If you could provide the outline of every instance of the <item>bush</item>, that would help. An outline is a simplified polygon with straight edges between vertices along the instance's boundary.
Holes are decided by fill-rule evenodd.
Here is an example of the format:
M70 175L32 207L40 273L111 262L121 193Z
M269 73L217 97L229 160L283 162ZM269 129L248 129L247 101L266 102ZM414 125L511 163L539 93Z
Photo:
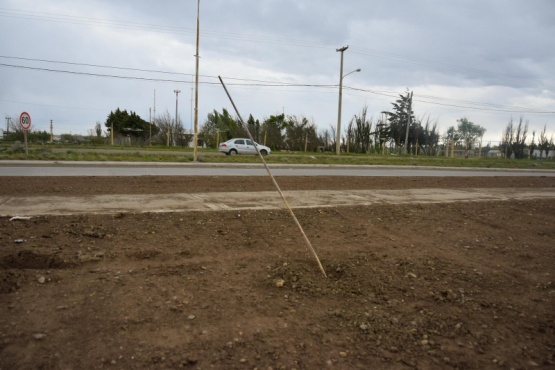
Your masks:
M16 141L12 146L7 149L6 152L10 154L21 153L25 153L25 147L18 141Z

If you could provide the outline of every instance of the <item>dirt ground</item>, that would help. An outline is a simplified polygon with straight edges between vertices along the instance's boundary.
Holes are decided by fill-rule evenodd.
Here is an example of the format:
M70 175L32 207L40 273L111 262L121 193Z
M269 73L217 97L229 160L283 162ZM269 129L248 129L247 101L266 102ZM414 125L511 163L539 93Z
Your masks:
M26 221L0 217L0 369L354 369L555 369L555 200L539 199L431 204L409 204L300 209L294 211L322 262L327 278L320 271L301 234L286 210L95 214L62 216L36 216ZM54 195L147 194L273 190L269 178L201 177L43 177L0 177L0 196L23 197ZM284 190L333 190L442 188L554 188L555 177L434 178L284 177L276 179Z

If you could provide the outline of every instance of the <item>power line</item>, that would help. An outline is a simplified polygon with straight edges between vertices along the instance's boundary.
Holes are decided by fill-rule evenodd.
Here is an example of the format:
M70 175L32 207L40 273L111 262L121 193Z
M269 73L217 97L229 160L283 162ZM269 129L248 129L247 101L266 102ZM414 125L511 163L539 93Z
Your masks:
M3 8L0 8L0 16L52 22L96 26L103 26L124 29L145 30L169 33L188 33L193 34L195 30L187 28L140 23L120 20L114 20L67 15L42 12L16 10Z
M194 35L195 30L191 28L132 22L121 20L115 20L66 15L41 12L17 10L5 8L0 8L0 16L73 24L83 24L91 26L107 27L177 34L187 34ZM521 83L537 87L545 86L543 81L509 74L502 74L474 68L420 58L411 57L390 52L364 48L351 45L352 53L371 56L429 67L435 69L468 73L478 77L484 77ZM301 40L226 32L219 32L204 30L202 36L211 38L241 40L243 41L304 47L325 48L336 47L332 44L305 40Z
M158 70L113 66L94 64L81 63L64 61L58 61L42 59L8 56L0 55L0 58L20 60L27 61L48 63L81 66L110 69L134 71L150 73L156 73L173 75L194 76L190 73L174 72ZM267 84L276 84L286 86L294 86L297 84L283 82L254 79L246 79L242 78L226 77L227 80L253 82ZM31 67L8 64L0 64L0 65L34 69L40 67ZM217 79L217 76L204 75L200 75L201 77ZM156 80L174 82L173 80L156 79ZM313 85L316 86L328 86L332 87L335 85ZM79 74L83 72L73 72ZM214 82L214 84L219 84L219 82ZM50 70L54 72L59 70ZM105 75L109 77L113 75ZM300 84L298 85L307 86ZM51 71L46 69L44 70ZM74 71L67 71L70 72Z
M62 23L103 27L108 27L122 29L140 30L163 33L180 34L189 34L193 35L196 31L191 28L168 26L131 22L119 20L114 20L74 16L39 12L14 10L10 9L0 8L0 16L43 21ZM227 32L220 32L204 30L203 37L240 40L254 42L259 42L271 44L277 44L294 45L304 47L323 47L327 48L332 46L332 44L326 44L303 40L294 40L282 38L243 34Z
M421 103L476 110L504 112L518 112L540 114L551 114L555 111L537 110L530 108L510 106L488 103L484 103L461 100L425 95L421 95L422 98L413 99ZM191 80L179 80L116 75L46 68L0 63L0 66L31 70L97 77L111 78L131 80L163 82L174 83L192 84ZM227 78L230 80L247 82L241 82L229 83L228 85L248 87L295 87L328 88L336 88L338 85L328 84L297 84L281 82L274 82L233 78ZM25 58L0 56L6 58L68 64L84 66L91 66L95 67L146 72L161 72L169 74L183 74L170 72L129 68L122 67L106 66L76 63ZM346 90L356 91L386 96L392 98L396 98L400 95L395 92L382 92L373 90L356 88L345 86ZM461 105L442 103L435 101L423 100L423 98L450 101L468 105ZM210 82L204 81L199 83L205 85L217 85L219 82ZM216 76L205 76L203 77L216 79Z
M188 81L182 80L174 80L155 78L140 77L126 76L114 75L75 71L54 69L16 65L1 63L0 62L0 66L30 70L50 72L71 74L78 75L113 78L122 79L139 80L148 81L169 82L188 83Z
M29 58L9 56L0 55L0 58L9 59L38 62L69 65L90 67L111 69L122 70L134 71L151 73L170 74L177 75L192 76L193 74L188 73L174 72L164 71L158 70L144 69L125 67L112 66L104 65L92 64L62 61L49 60L43 59Z
M500 105L501 104L485 103L453 99L424 95L419 95L425 98L441 100L445 100L462 103L467 103L471 105L460 105L437 102L414 98L412 100L423 103L444 106L477 110L486 111L509 112L518 112L538 114L555 114L555 111L539 110L524 107ZM380 95L392 98L398 98L400 94L393 92L378 91L366 89L362 89L344 86L345 89L369 93L377 95Z
M125 76L109 74L65 70L17 65L2 63L0 63L0 66L23 69L50 72L99 77L135 80L148 81L165 82L178 83L191 84L191 80L179 80L143 77L131 76ZM250 80L234 78L229 78L230 80L243 81L255 81L250 83L231 83L228 85L245 86L250 86L257 87L255 86L272 87L333 87L336 85L314 84L300 84L276 82L255 82L258 80ZM217 82L209 82L205 81L199 83L206 85L217 85ZM209 78L218 78L215 76L203 76Z

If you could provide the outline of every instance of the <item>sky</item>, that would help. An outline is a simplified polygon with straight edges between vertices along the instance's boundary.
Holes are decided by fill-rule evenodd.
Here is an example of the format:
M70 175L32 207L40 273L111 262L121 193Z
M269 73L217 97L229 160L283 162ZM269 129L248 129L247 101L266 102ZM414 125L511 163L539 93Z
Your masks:
M55 135L66 133L87 135L99 121L103 126L110 112L119 109L135 112L146 120L167 113L175 118L177 89L177 110L186 130L193 129L197 9L200 23L199 52L198 123L201 127L209 113L225 109L236 115L218 77L222 78L242 117L246 120L250 114L261 121L277 113L306 118L322 131L337 127L341 53L336 50L349 45L343 54L342 132L353 117L367 107L368 114L375 121L402 94L413 91L413 110L418 119L437 124L441 134L463 117L485 128L484 141L496 145L510 120L529 122L529 132L540 132L545 125L550 136L555 130L555 0L421 0L417 1L331 0L199 0L176 0L0 0L0 113L18 123L21 112L29 112L34 130L50 132L51 119Z

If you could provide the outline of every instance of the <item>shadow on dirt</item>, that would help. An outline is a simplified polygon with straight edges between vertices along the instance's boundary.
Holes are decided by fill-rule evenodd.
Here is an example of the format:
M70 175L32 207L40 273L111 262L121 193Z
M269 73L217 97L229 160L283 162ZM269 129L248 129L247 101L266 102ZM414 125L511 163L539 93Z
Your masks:
M75 267L77 265L72 262L68 262L55 255L47 254L38 254L32 251L24 250L14 254L5 256L0 261L0 268L7 269L63 269Z

